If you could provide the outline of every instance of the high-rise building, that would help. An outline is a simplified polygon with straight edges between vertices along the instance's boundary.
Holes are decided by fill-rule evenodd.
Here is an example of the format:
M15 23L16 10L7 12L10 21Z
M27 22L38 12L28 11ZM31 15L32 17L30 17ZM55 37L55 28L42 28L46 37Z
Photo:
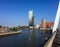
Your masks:
M34 28L36 25L36 18L34 16Z
M29 14L29 28L34 28L34 14L32 10L30 10L28 14Z

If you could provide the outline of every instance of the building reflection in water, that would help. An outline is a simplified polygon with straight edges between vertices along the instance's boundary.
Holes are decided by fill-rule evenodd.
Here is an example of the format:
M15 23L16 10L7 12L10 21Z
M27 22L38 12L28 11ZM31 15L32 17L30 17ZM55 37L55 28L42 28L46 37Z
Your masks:
M29 43L30 47L35 47L35 30L31 29L33 30L29 30Z

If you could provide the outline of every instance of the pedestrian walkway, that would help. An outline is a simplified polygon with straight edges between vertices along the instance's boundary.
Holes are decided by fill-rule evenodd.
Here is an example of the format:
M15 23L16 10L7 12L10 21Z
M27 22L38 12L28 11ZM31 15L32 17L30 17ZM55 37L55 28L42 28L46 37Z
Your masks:
M58 28L57 33L53 42L53 43L52 47L60 47L60 28L59 30Z

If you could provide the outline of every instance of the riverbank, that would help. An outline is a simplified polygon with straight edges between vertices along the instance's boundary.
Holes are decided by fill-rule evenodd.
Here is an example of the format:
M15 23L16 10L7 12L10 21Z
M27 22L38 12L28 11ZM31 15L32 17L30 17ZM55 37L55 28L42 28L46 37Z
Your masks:
M40 30L52 30L54 28L40 28Z
M19 34L23 32L6 32L4 33L0 33L0 36L8 35L15 34Z

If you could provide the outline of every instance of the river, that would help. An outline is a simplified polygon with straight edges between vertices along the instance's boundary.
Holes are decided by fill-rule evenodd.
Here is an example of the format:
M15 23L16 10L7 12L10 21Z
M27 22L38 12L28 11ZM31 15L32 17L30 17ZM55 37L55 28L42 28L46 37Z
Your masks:
M5 36L0 36L0 47L43 47L47 40L47 38L48 38L52 35L49 33L42 33L42 31L38 30L33 31L31 30L22 30L22 34L18 34Z

